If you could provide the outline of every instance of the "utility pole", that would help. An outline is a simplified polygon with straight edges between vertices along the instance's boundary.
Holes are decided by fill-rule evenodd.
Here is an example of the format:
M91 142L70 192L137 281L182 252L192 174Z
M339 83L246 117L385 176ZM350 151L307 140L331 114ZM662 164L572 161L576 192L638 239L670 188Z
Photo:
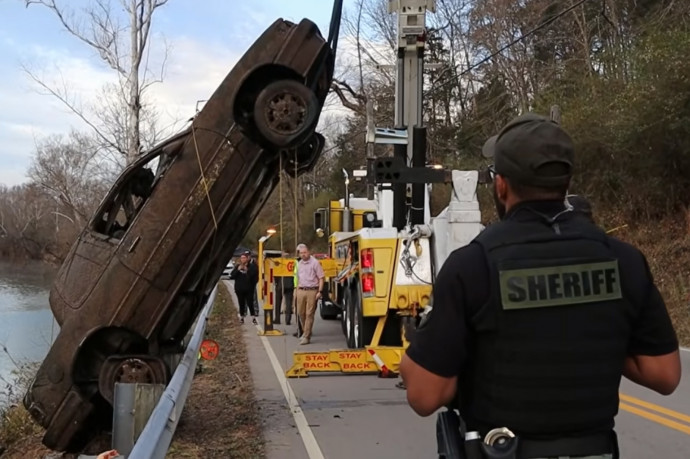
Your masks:
M412 225L427 223L430 217L429 212L427 183L446 180L438 179L442 175L427 174L423 171L426 161L426 131L423 120L423 111L424 55L427 37L426 20L427 12L435 13L435 0L388 0L388 13L397 15L397 52L395 98L395 129L374 128L373 123L373 110L370 103L367 108L368 175L370 182L384 183L383 190L390 189L393 195L392 212L392 226L401 231L408 222ZM373 144L392 144L394 149L393 160L383 164L373 156ZM408 181L402 180L399 173L401 168L411 168L416 171L417 179ZM385 195L382 213L385 227L387 210Z

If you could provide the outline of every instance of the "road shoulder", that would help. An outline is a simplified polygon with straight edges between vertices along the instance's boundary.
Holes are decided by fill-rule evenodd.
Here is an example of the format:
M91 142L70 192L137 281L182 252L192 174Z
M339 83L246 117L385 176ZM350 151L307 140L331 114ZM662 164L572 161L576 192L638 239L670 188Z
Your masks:
M292 414L291 409L286 400L283 391L255 327L250 320L244 320L243 331L254 389L255 396L261 418L261 425L265 442L265 451L267 459L281 459L285 458L300 459L309 458ZM233 298L235 298L231 282L225 282ZM272 337L271 339L283 339L283 337ZM235 316L232 320L239 320Z

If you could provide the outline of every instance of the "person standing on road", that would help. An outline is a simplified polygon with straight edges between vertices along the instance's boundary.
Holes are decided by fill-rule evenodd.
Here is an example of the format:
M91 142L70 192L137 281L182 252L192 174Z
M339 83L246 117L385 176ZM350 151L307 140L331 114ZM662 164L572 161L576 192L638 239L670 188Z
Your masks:
M303 244L299 244L296 248L295 262L295 266L293 270L293 289L297 288L299 282L298 279L298 266L300 259L300 251L303 247L307 247ZM295 312L297 319L297 331L293 333L293 336L301 338L303 331L303 324L298 313L296 299L296 295L293 295L293 309Z
M258 288L259 274L257 258L252 256L251 252L247 251L246 253L249 258L249 268L250 278L253 284L253 288L252 290L253 294L251 300L253 315L258 315L259 306L258 301Z
M234 288L238 300L239 318L241 323L243 323L246 316L248 308L253 318L252 322L257 325L256 312L254 309L253 299L256 283L254 280L254 275L251 270L251 265L249 260L249 256L246 252L240 255L240 259L230 274L230 279L234 280Z
M506 427L518 437L517 458L579 457L618 458L618 447L613 420L618 411L620 376L667 396L677 388L681 374L678 341L663 299L655 285L644 255L636 248L605 234L601 229L566 206L564 201L573 171L574 147L570 137L560 126L543 117L528 113L513 120L502 129L492 145L495 165L490 168L494 184L494 198L501 221L488 227L468 245L452 252L443 265L434 284L432 309L421 323L400 364L409 404L419 416L428 416L444 406L460 410L469 431L477 431L484 438L491 429Z
M285 299L285 324L290 326L293 312L294 276L292 273L288 276L277 276L275 279L275 286L276 296L274 308L274 324L280 324L283 298ZM282 256L284 260L288 260L291 255L287 252L283 252ZM293 272L296 268L296 262L292 262Z
M301 345L309 344L311 339L317 301L321 296L325 277L324 272L319 261L311 255L308 247L304 244L300 244L299 249L299 253L300 259L297 265L297 286L296 299L297 311L303 330L300 340Z

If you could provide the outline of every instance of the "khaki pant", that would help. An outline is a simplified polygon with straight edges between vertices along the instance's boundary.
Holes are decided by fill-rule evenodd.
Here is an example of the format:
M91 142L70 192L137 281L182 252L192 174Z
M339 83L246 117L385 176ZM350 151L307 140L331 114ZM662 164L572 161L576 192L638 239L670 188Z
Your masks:
M316 309L316 297L318 292L315 290L308 290L296 289L295 294L297 310L298 316L303 328L303 332L302 336L309 341L311 337Z

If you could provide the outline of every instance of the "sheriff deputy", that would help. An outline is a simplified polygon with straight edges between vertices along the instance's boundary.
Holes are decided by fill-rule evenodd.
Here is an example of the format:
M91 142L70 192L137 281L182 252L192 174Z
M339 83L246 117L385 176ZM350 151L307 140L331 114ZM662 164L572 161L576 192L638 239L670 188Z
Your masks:
M678 341L664 302L655 284L643 253L631 245L610 237L588 219L579 217L564 201L573 174L574 148L571 138L558 124L532 113L511 120L489 144L495 161L492 171L496 206L502 221L488 226L472 243L451 253L440 270L434 286L433 307L408 348L400 366L409 404L420 416L428 416L444 406L457 406L469 430L477 431L483 437L492 429L506 427L518 438L517 458L574 457L618 458L614 421L619 405L619 387L621 376L666 396L673 393L681 376Z

